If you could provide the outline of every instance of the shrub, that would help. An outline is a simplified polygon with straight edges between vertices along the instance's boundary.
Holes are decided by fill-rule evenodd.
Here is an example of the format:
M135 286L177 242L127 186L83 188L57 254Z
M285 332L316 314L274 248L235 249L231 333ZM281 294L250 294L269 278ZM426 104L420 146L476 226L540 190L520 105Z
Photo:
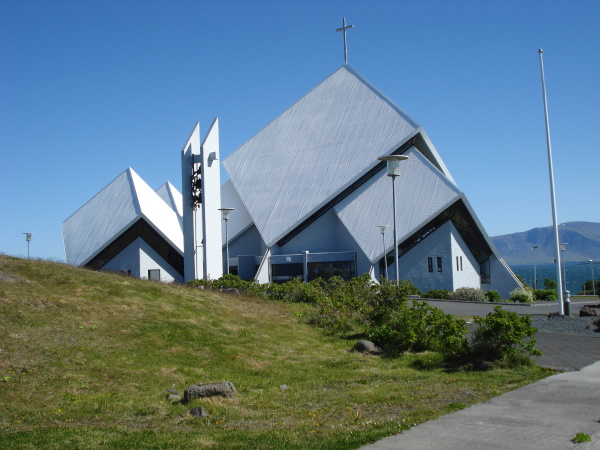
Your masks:
M485 293L480 289L468 287L462 287L457 289L448 296L452 300L461 300L468 301L485 302L486 298Z
M501 302L502 300L502 298L498 292L493 290L491 290L485 292L485 296L488 302Z
M558 298L556 290L552 289L537 289L539 290L534 290L534 297L536 301L557 301Z
M411 307L407 302L388 314L385 319L371 329L368 333L369 338L385 349L388 354L400 354L406 351L411 351L415 352L428 350L441 352L445 357L456 357L465 354L467 350L467 344L466 335L467 329L464 321L454 319L450 314L445 314L437 308L431 306L424 302L413 301Z
M452 291L448 290L436 289L425 292L423 295L423 298L434 299L438 299L447 300Z
M557 289L557 282L551 279L547 278L545 278L543 282L545 290L546 289Z
M525 303L529 303L533 302L533 293L530 289L525 289L517 288L509 293L509 299L515 302Z
M542 355L535 347L536 341L534 337L537 330L531 325L531 319L528 314L520 318L516 313L503 310L501 306L495 306L494 311L483 317L475 317L473 321L480 326L475 331L470 342L471 354L475 357L491 361L501 360L510 357L517 357L523 353L530 355Z

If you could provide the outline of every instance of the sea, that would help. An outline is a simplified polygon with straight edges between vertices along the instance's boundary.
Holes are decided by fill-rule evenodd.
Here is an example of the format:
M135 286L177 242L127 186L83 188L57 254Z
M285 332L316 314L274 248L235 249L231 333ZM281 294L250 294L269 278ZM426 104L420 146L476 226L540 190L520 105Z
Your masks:
M579 262L566 262L564 265L564 274L563 285L566 279L566 286L572 296L582 291L583 284L588 280L592 280L592 269L589 261L583 261ZM556 281L556 267L554 263L537 264L536 267L538 289L544 289L543 281L546 278ZM511 265L510 268L517 274L529 285L533 287L534 281L534 264L527 265ZM596 261L593 268L594 274L594 279L598 280L600 276L600 265Z

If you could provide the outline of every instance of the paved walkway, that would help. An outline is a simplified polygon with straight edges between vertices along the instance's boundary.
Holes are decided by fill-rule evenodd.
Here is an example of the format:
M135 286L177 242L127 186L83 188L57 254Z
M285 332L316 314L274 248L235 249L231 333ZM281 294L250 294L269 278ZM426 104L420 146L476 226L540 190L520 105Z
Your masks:
M537 347L544 355L537 360L540 366L567 371L502 395L485 402L422 424L405 432L363 447L369 450L405 449L410 450L469 450L473 449L498 450L527 450L600 449L600 337L568 335L557 333L540 332L535 335L538 341ZM492 310L493 305L453 302L428 301L433 305L451 314L463 316L484 315ZM556 303L532 306L506 305L502 307L522 314L546 314L557 309ZM591 443L573 444L571 440L579 432L591 435ZM587 301L571 304L571 312L576 313Z

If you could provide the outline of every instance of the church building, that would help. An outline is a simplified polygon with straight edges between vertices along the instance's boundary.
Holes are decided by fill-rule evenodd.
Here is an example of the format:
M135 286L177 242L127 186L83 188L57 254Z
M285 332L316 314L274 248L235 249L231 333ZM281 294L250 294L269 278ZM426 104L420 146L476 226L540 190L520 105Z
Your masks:
M465 196L456 183L423 128L346 63L221 162L230 179L221 185L219 175L218 121L214 122L201 144L198 124L182 150L182 195L169 183L155 192L129 168L62 225L68 263L100 269L131 271L132 275L149 278L159 270L161 281L185 281L195 278L216 278L228 272L264 283L281 283L296 277L306 280L339 276L346 279L368 273L376 282L387 274L393 280L397 263L401 279L412 281L421 291L467 287L496 290L505 298L521 284L498 253ZM395 180L399 261L394 261L392 181L380 156L407 155ZM219 209L234 208L228 221L222 221Z

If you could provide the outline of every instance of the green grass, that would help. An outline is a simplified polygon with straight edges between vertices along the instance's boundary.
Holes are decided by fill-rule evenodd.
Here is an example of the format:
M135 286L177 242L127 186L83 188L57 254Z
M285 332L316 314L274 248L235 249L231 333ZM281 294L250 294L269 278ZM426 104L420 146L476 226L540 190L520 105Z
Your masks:
M349 353L354 341L336 338L304 323L311 306L238 297L182 286L160 284L43 261L28 261L0 254L0 448L332 448L355 448L423 422L487 399L551 374L535 367L497 368L488 371L444 370L436 353L410 354L395 359ZM168 403L164 389L174 387L181 392L191 384L231 381L238 389L238 397L197 400L187 405ZM204 406L210 417L198 419L187 414L192 406Z

